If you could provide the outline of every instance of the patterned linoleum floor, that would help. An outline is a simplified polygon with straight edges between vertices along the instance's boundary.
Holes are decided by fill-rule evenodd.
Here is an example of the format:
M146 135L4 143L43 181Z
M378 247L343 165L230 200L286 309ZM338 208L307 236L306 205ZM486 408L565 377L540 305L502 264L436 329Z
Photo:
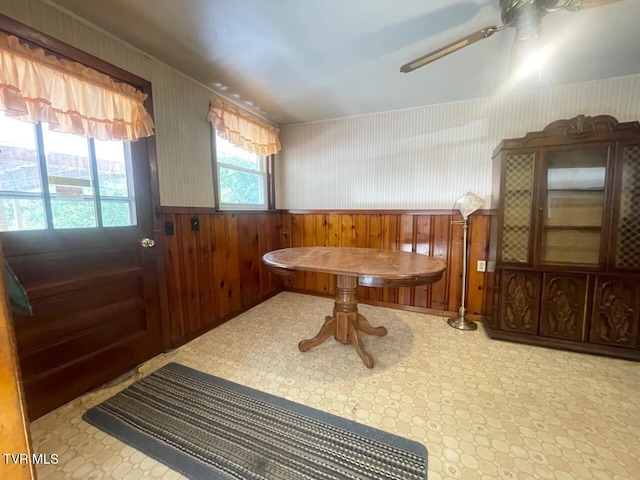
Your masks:
M112 387L92 392L37 420L31 427L35 453L58 453L59 464L39 467L39 480L70 479L181 479L180 475L80 420L83 412L143 376L172 361L424 443L429 450L429 480L452 479L555 479L640 480L640 363L598 357L489 340L481 329L466 333L450 328L441 317L361 305L358 309L375 325L385 325L390 333L383 338L365 336L365 345L376 361L374 369L366 369L352 347L330 340L306 353L298 352L297 341L314 336L332 307L332 300L291 293L282 293L178 349L150 360L139 369L139 373Z

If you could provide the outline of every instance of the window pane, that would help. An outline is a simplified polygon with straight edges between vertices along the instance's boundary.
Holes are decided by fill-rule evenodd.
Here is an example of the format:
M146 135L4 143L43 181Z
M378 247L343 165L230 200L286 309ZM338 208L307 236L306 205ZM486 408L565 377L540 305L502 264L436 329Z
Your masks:
M25 198L2 198L0 201L0 231L36 230L45 228L45 220L44 207L42 198L27 199Z
M264 176L259 174L255 174L239 171L224 167L219 167L220 199L220 203L235 204L258 205L265 205L264 194Z
M131 192L129 192L129 187L127 179L129 170L127 164L127 159L131 157L125 154L125 148L129 149L129 142L119 141L108 141L94 140L100 191L100 196L128 197Z
M41 175L37 151L34 125L6 116L0 111L0 191L2 195L0 202L0 231L44 229L46 226L43 201L41 195L42 190ZM19 192L24 195L7 195L8 192Z
M216 157L218 163L223 163L240 167L253 170L260 171L261 167L260 157L257 155L246 151L234 145L222 138L216 133Z
M97 226L95 215L95 206L93 200L65 200L53 197L51 202L54 228L58 229L69 228L84 228Z
M7 116L4 113L0 115L0 145L13 147L21 149L35 150L35 142L34 125L30 123L26 122Z
M52 207L53 223L53 228L80 228L97 226L91 178L91 171L89 157L89 144L86 138L71 134L63 134L49 130L47 125L42 124L43 137Z
M41 182L36 145L34 125L4 116L0 111L0 190L4 191L41 193Z
M127 201L104 201L101 203L103 222L103 226L107 227L120 226L128 226L132 225L131 218L131 204Z
M56 195L56 190L63 190L61 195L70 194L76 194L78 187L84 196L93 196L91 185L91 174L89 156L88 140L84 137L71 134L66 134L50 131L47 126L43 124L43 137L51 195ZM61 189L56 187L66 187ZM75 187L75 189L68 188Z

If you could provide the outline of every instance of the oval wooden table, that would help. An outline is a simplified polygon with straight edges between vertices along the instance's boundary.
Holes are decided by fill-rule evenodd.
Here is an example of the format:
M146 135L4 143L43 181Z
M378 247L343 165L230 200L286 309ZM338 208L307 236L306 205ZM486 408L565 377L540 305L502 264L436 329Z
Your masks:
M360 333L378 336L385 336L388 332L384 326L374 327L357 310L357 286L396 287L405 287L432 283L441 279L447 265L443 261L430 256L408 252L361 248L329 247L298 247L276 250L263 255L263 262L275 273L282 275L294 275L296 271L307 271L335 274L335 304L332 316L327 316L323 326L315 337L299 342L299 350L304 352L320 344L332 336L339 342L352 344L367 367L373 369L374 361L370 354L365 351L360 337Z

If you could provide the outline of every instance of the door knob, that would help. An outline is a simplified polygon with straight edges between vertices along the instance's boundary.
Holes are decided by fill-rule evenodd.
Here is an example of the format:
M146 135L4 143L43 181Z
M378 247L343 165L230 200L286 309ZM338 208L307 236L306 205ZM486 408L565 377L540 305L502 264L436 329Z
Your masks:
M150 248L154 247L155 243L153 239L148 238L144 238L141 240L141 244L143 248Z

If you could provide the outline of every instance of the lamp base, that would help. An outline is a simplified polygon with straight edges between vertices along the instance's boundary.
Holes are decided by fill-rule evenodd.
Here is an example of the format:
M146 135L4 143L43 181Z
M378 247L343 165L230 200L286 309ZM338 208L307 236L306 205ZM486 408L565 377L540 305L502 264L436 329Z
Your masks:
M478 327L476 322L470 321L461 316L457 318L448 318L447 323L452 327L461 330L476 330Z

